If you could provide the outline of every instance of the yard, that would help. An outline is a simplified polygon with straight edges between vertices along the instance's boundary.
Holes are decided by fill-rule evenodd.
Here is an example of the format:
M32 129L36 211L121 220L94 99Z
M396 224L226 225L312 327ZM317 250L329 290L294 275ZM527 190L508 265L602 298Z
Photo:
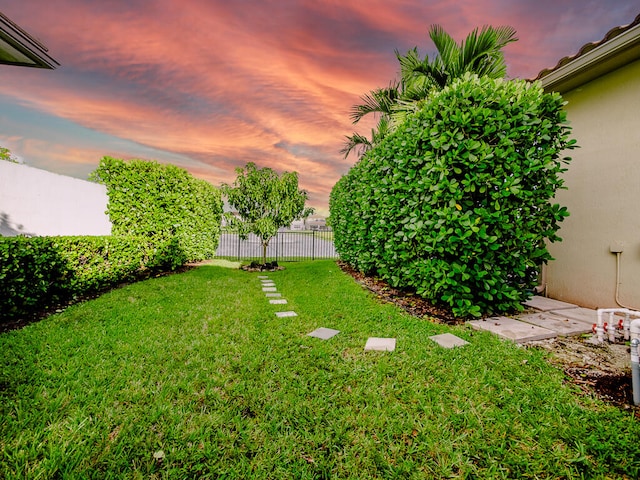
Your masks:
M117 289L27 327L0 335L0 477L7 478L514 478L638 478L640 474L639 425L634 415L582 394L565 382L563 372L549 363L542 350L529 350L462 326L449 326L418 319L390 304L382 303L340 270L334 261L288 263L285 270L269 273L288 305L270 305L260 287L257 273L206 265L184 273L156 278ZM396 337L395 352L364 352L364 343L371 337ZM428 338L449 331L471 343L449 351ZM341 330L337 336L325 341L306 335L320 326ZM297 317L276 318L275 312L283 309L297 311Z

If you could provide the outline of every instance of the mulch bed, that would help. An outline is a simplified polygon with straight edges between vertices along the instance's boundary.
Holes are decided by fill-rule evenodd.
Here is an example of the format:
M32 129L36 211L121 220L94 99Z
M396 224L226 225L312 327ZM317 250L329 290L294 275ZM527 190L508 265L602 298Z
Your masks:
M338 266L346 273L351 276L360 284L372 292L379 298L384 301L395 304L410 314L418 318L433 319L452 325L461 324L466 320L454 316L449 309L443 306L438 306L433 304L429 301L418 296L412 291L399 289L391 287L385 282L377 278L368 276L354 269L344 262L338 261Z

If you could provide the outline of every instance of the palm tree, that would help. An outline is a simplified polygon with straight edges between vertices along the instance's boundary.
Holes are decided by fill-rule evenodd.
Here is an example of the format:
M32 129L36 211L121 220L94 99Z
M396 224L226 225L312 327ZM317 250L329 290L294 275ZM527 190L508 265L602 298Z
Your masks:
M503 78L506 74L506 66L502 50L508 43L516 41L516 31L510 26L493 27L485 25L480 31L476 28L458 45L452 37L439 25L431 25L429 35L437 49L437 53L432 60L427 55L421 60L416 46L403 56L396 50L396 56L400 64L400 82L393 82L387 89L378 89L361 97L363 103L352 108L350 116L354 124L370 113L381 115L378 126L383 126L384 130L373 130L371 140L356 133L352 136L347 136L345 146L341 151L346 157L353 149L358 149L360 155L367 151L404 120L407 114L418 109L421 102L428 98L433 91L442 89L454 80L469 72L493 78Z
M506 66L502 49L509 43L517 41L515 29L509 26L493 27L486 25L479 31L476 27L459 46L452 37L439 25L431 25L429 35L437 50L436 55L431 61L428 56L420 60L416 48L409 50L405 56L396 54L401 66L402 82L416 86L396 102L392 116L394 125L398 123L398 115L418 108L420 101L426 99L433 89L442 90L454 80L461 77L466 73L473 73L479 76L487 76L491 78L504 78L506 74Z

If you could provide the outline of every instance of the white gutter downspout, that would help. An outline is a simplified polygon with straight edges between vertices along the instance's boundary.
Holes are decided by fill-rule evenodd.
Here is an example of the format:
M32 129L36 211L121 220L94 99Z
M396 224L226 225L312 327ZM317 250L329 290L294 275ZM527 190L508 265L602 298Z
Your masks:
M547 264L542 262L541 266L541 270L539 283L534 289L534 290L536 294L546 296L547 284L546 278L547 276Z

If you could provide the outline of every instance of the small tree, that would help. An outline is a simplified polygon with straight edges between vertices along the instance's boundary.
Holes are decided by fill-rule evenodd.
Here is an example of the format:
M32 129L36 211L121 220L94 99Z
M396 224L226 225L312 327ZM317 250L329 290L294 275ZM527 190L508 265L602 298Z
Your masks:
M233 214L227 214L227 218L231 226L237 228L241 238L246 239L248 233L253 233L261 239L263 250L263 264L266 264L266 251L270 241L277 233L278 229L290 225L294 220L305 218L313 213L313 208L305 208L305 203L307 199L307 192L298 188L298 172L285 172L280 176L271 168L258 169L254 163L248 163L245 167L236 169L237 177L233 185L223 184L222 190L229 203L237 212L237 216Z

